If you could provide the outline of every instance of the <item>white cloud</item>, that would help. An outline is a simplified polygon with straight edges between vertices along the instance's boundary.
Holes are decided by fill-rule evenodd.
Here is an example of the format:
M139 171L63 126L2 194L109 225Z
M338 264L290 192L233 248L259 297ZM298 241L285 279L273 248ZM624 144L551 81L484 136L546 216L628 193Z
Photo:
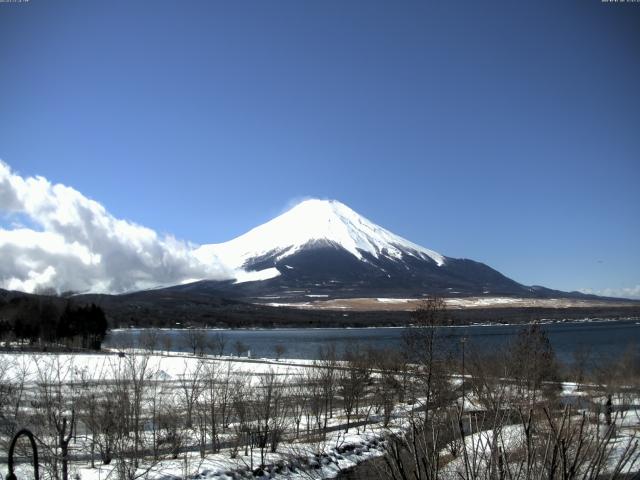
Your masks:
M600 290L594 290L589 288L580 290L582 293L599 295L601 296L621 298L636 299L640 299L640 284L632 287L614 288L607 288Z
M58 184L53 184L43 177L23 177L12 171L8 165L0 161L0 212L12 217L18 215L26 216L37 227L29 228L14 220L8 229L0 228L0 287L31 292L41 288L54 288L60 291L89 291L115 293L183 283L189 280L233 278L233 274L214 257L204 262L194 255L195 245L167 236L158 235L154 230L112 216L101 204L84 196L73 188Z

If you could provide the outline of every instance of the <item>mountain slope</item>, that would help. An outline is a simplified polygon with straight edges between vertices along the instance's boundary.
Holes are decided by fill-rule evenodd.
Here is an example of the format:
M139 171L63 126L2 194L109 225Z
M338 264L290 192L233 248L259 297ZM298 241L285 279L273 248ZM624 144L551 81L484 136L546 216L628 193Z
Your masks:
M472 260L450 258L405 239L370 221L338 201L313 199L302 202L287 212L231 241L219 244L203 245L195 253L203 261L212 261L215 256L237 271L236 280L231 282L199 282L197 289L215 288L240 297L276 297L290 300L320 296L329 297L421 296L427 294L451 296L486 295L506 295L528 297L572 296L580 295L524 286L486 265Z
M415 244L373 223L338 201L312 199L300 203L287 212L233 240L225 243L204 245L195 252L201 260L207 260L216 255L233 268L244 268L255 270L251 265L265 258L274 258L279 261L314 245L335 244L361 261L366 253L376 258L383 257L399 259L406 255L431 260L441 266L444 262L444 257L438 253Z

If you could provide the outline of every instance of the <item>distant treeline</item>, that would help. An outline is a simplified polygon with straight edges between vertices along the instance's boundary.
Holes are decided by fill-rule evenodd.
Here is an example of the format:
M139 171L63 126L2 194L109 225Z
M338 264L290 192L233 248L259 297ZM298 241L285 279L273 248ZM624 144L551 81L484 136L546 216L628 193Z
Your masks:
M60 346L99 350L104 339L108 328L106 316L102 308L93 304L87 305L75 305L69 300L25 296L13 298L7 301L0 300L0 340L18 342L22 344L49 346Z

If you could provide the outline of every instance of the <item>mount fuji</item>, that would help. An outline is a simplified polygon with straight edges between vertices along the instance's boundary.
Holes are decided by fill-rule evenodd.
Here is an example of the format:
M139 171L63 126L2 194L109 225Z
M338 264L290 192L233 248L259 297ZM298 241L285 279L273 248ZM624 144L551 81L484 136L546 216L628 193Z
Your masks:
M524 286L482 263L467 259L450 258L401 237L365 218L339 201L311 199L300 203L285 213L228 242L200 246L195 253L202 262L213 262L216 257L236 271L235 281L204 281L173 287L180 290L197 291L212 289L236 296L263 300L277 298L291 300L306 298L417 297L432 294L447 296L492 296L503 295L533 298L581 296L577 293L560 292L540 287Z

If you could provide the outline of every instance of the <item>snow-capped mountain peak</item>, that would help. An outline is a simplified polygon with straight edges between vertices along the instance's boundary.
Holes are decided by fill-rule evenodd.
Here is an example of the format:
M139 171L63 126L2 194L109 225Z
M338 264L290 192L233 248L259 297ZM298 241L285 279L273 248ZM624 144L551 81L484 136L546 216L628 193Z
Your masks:
M247 266L252 260L270 255L279 261L309 246L328 243L339 246L361 261L365 253L377 258L382 257L399 260L406 256L411 256L425 260L430 259L441 267L445 262L445 258L438 253L415 244L373 223L339 201L329 200L309 199L298 204L283 214L226 243L204 245L197 250L197 255L203 260L216 256L231 267L240 270ZM277 269L271 267L268 272L262 271L262 277L254 280L261 280L278 275Z

